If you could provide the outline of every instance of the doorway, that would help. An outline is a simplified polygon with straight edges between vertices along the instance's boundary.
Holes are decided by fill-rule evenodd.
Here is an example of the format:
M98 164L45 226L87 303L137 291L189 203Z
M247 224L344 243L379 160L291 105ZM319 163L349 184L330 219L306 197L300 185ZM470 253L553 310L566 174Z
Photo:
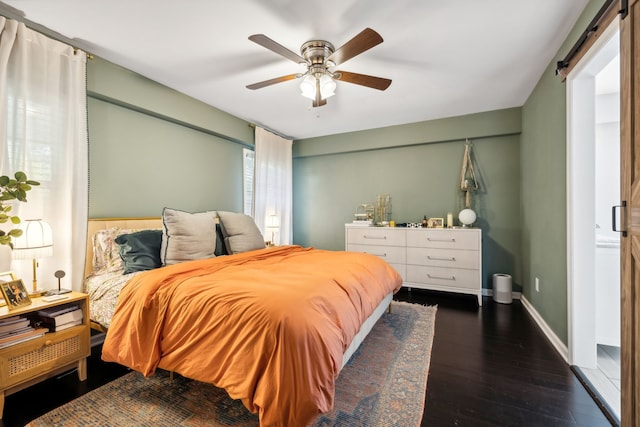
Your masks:
M568 268L569 340L569 362L603 403L605 411L619 423L621 410L620 405L620 242L618 233L612 230L612 208L620 199L620 61L619 26L617 18L576 66L567 80L567 174Z

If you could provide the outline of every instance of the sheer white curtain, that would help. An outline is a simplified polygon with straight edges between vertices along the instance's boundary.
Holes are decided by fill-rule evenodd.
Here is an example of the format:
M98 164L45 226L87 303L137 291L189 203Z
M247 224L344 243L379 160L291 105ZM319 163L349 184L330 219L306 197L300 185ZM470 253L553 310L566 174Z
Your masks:
M22 219L42 219L51 225L53 232L53 257L39 259L38 281L41 288L48 289L57 287L57 281L53 275L56 270L64 270L63 287L81 290L83 276L88 208L88 155L86 101L86 53L29 29L24 24L0 16L0 175L12 175L17 171L24 171L30 179L38 181L42 184L27 193L27 203L15 203L13 211ZM30 260L13 260L12 268L23 280L27 289L31 289L32 273Z
M267 241L273 236L275 245L292 244L292 141L285 139L262 128L256 126L255 143L255 185L254 192L255 196L254 219Z

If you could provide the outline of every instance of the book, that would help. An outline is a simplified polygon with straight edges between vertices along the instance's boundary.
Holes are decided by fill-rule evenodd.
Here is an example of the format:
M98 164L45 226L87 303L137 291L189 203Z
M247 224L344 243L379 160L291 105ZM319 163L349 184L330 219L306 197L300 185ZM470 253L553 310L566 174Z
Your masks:
M14 330L7 331L0 333L0 339L24 332L27 331L34 329L30 325L26 324L28 325L23 325L19 328Z
M43 317L57 317L66 313L81 309L78 305L74 304L73 305L57 306L44 309L37 311L38 316Z
M83 313L81 309L76 306L74 310L65 312L61 314L54 316L43 316L39 315L42 325L48 327L50 330L52 326L53 327L81 319L83 318Z
M24 341L24 339L29 337L34 338L40 337L44 335L49 330L46 328L35 328L29 327L29 330L20 333L12 334L9 336L0 339L0 348L2 348L19 343ZM7 343L9 345L3 345Z
M5 332L13 331L21 328L27 325L29 325L29 319L27 318L17 318L17 319L11 322L0 323L0 333Z
M50 332L62 331L63 330L82 324L82 318L78 320L72 321L70 322L55 326L54 330L49 329Z
M42 337L48 330L44 328L33 329L30 334L26 334L16 337L12 340L3 342L0 342L0 349L8 347L21 343Z
M22 318L19 316L11 316L13 317L9 317L2 319L0 319L0 324L11 323L19 320Z

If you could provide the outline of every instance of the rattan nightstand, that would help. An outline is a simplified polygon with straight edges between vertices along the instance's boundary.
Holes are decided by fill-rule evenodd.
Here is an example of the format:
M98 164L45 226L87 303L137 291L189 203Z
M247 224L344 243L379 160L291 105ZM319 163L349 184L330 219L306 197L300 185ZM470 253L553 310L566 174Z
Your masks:
M79 380L83 381L87 379L86 359L90 354L89 302L87 294L76 292L70 292L67 298L51 302L44 301L41 297L32 299L32 304L9 311L6 306L0 308L0 319L20 315L29 315L34 316L38 310L73 303L79 306L83 312L83 320L81 324L58 332L50 332L39 338L0 349L0 420L3 412L5 396L9 395L46 379L66 371L77 368Z

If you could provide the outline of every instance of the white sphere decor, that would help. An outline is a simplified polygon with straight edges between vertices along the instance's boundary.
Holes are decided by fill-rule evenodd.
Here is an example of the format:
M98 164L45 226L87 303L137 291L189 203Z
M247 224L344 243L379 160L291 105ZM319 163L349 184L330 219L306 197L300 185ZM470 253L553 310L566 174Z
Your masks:
M477 215L476 214L472 209L466 208L459 212L458 216L460 221L463 225L465 227L471 226L475 221L477 219Z

